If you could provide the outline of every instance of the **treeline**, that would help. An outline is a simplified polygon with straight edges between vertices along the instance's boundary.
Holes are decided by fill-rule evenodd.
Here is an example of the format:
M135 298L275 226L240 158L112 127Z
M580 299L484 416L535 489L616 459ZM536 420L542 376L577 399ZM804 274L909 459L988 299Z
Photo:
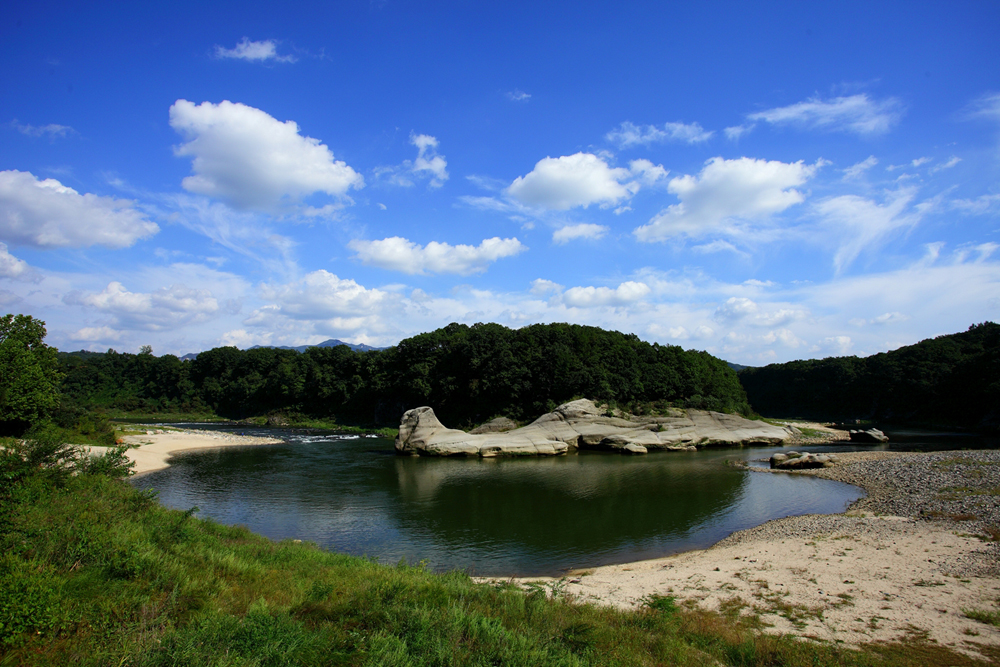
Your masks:
M949 424L1000 429L1000 324L987 322L972 326L965 332L942 336L889 352L861 358L855 356L799 361L741 370L739 377L755 410L764 415L829 420L863 419L902 423Z
M157 357L150 353L61 353L63 411L70 415L86 410L111 409L145 413L166 412L209 413L233 419L278 413L295 414L347 424L395 426L405 409L430 404L446 425L467 425L502 415L518 420L531 419L574 397L588 397L631 407L675 405L749 414L749 406L736 374L723 361L707 353L643 342L635 336L584 326L564 324L535 325L513 330L497 324L452 325L410 338L382 351L355 352L345 346L309 349L303 353L266 347L240 351L234 347L215 348L183 362L171 355Z

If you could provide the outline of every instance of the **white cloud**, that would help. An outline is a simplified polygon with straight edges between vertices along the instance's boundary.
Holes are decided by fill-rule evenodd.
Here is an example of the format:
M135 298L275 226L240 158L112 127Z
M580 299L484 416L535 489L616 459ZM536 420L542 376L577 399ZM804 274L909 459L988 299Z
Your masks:
M434 188L440 187L448 180L447 163L445 157L437 154L436 150L439 143L434 136L410 133L410 143L418 148L418 155L414 161L404 160L401 165L377 167L373 170L377 179L400 187L413 187L415 178L430 178L429 187Z
M738 140L742 135L750 132L754 128L754 124L744 125L732 126L724 128L724 132L728 140Z
M100 327L85 327L69 334L69 338L74 341L93 342L119 341L122 337L122 332L116 330L106 326Z
M845 180L855 179L863 175L871 168L878 164L878 160L874 155L870 155L868 158L851 166L843 170Z
M586 223L571 225L567 225L555 231L552 238L554 243L563 244L576 239L589 239L593 240L601 238L607 233L608 227L602 225Z
M422 247L400 236L375 241L353 240L347 245L356 252L356 258L366 264L410 274L445 273L468 275L485 271L489 264L503 258L518 254L528 249L516 238L502 239L495 237L482 241L479 246L463 245L451 245L447 243L431 242Z
M54 179L39 180L29 172L11 171L0 171L0 238L9 243L43 248L62 247L81 247L99 245L114 248L126 247L159 231L159 227L134 208L134 201L80 193Z
M516 90L510 91L506 94L508 98L513 101L520 102L527 102L531 97L531 95L521 90L515 89Z
M625 121L618 128L607 133L605 139L623 149L637 145L648 145L669 141L678 141L691 144L707 141L715 132L704 130L697 122L689 124L678 122L666 122L662 128L652 125L641 126Z
M650 293L650 287L643 282L628 281L620 284L617 288L599 287L573 287L565 291L561 298L562 303L570 307L583 308L588 308L604 306L625 306L638 301Z
M953 156L946 162L938 165L936 165L929 170L929 173L933 174L946 169L949 169L955 166L961 161L961 157Z
M637 159L629 162L629 170L645 185L654 185L661 180L665 180L670 172L661 165L656 165L650 161L645 159Z
M757 304L750 299L743 297L732 297L715 311L716 320L727 321L739 320L757 313L759 308Z
M595 203L608 207L634 195L640 185L635 182L626 182L633 174L627 169L610 167L604 160L593 154L583 152L557 158L547 157L539 161L531 172L524 176L516 178L506 191L509 196L526 205L554 210L566 210L580 206L585 208Z
M709 243L692 246L692 250L699 253L706 254L721 252L732 252L738 255L747 256L747 253L740 251L737 247L730 243L721 239L717 239Z
M922 216L920 207L906 211L916 194L915 188L902 188L894 192L886 193L886 202L882 204L856 195L845 195L826 199L816 203L813 209L827 230L836 240L839 246L834 258L834 266L838 273L852 263L861 252L874 250L895 231L917 224Z
M975 100L970 106L970 115L974 117L983 117L1000 122L1000 93L988 93Z
M743 158L728 160L719 157L709 160L698 176L686 175L669 180L668 190L680 198L680 203L672 205L662 211L647 224L633 231L640 241L653 242L679 235L695 237L734 227L738 221L759 220L780 212L805 200L805 195L794 188L803 184L812 177L819 165L805 165L802 161L791 163Z
M924 156L924 157L917 158L911 161L912 166L917 167L932 161L932 158Z
M273 40L251 41L246 36L232 50L216 45L215 54L217 58L246 60L252 62L262 62L270 60L291 63L296 62L296 58L291 55L278 55L277 50L277 42Z
M41 276L36 272L24 261L9 254L7 244L0 242L0 278L8 278L33 282L40 282Z
M285 204L297 202L301 197L320 192L337 197L345 197L348 189L364 187L364 178L343 161L336 161L329 148L316 139L301 135L295 121L281 122L259 109L227 101L216 104L205 102L199 105L180 99L170 107L170 125L188 141L174 149L177 156L193 156L192 168L195 174L182 179L182 187L191 192L221 199L239 208L276 211Z
M65 138L69 133L77 133L72 127L58 124L49 124L41 126L35 126L28 124L22 124L15 119L9 124L15 129L26 136L37 137L48 136L51 141L57 138Z
M975 215L995 214L1000 212L1000 194L993 194L991 195L983 195L975 199L957 199L950 202L951 206L966 214Z
M845 356L849 354L853 346L853 342L850 336L840 335L821 339L819 349L824 350L831 351L837 356Z
M418 155L413 164L413 172L418 175L425 174L430 174L432 178L430 187L440 187L449 177L446 167L447 163L444 157L436 154L436 149L439 142L435 137L428 135L415 135L411 133L410 142L418 148Z
M530 290L531 294L542 295L553 293L558 293L562 291L563 287L562 285L546 279L537 279L532 281Z
M127 291L120 282L112 281L103 291L96 293L73 292L64 297L64 302L70 305L78 305L109 315L118 328L157 331L171 330L187 325L206 321L214 316L220 309L219 303L210 291L177 284L148 293L135 293Z
M717 321L730 324L741 322L755 326L768 327L781 326L799 320L805 319L808 315L808 311L800 307L778 307L772 310L764 310L754 301L745 297L731 297L716 310L714 316Z
M867 94L857 94L850 96L833 98L825 101L817 97L788 106L775 108L747 115L751 121L764 121L775 125L787 124L812 129L836 130L850 132L862 135L873 135L886 133L901 117L901 103L893 98L877 101L870 99Z
M367 317L376 315L384 305L393 300L393 296L388 292L377 289L368 289L351 279L343 279L324 270L318 270L293 283L281 285L265 284L260 287L261 298L274 303L251 314L246 323L252 325L265 324L269 317L278 314L297 319L337 322L343 328L351 328L351 323L359 323Z

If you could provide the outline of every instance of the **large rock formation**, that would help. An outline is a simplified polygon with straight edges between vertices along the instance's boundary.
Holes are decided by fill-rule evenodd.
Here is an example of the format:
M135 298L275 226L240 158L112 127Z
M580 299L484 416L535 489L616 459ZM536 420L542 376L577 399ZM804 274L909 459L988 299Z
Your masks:
M671 409L667 416L638 416L619 413L615 415L599 408L591 400L581 399L564 404L526 426L505 432L471 433L447 428L439 421L430 407L419 407L406 412L401 421L395 445L397 452L403 454L437 456L548 456L565 454L573 449L596 449L643 455L650 449L693 450L697 447L715 445L779 444L790 436L784 429L763 422L751 421L735 415L696 410Z

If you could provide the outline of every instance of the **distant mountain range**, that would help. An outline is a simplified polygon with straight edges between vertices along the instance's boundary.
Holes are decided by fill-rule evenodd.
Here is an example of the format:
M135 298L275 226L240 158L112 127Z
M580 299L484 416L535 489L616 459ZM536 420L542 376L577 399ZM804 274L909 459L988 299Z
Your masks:
M342 345L346 346L353 350L362 352L382 350L387 348L374 347L364 344L353 344L335 339L329 339L314 345L288 346L266 346L256 345L247 349L270 348L285 350L293 350L301 353L313 347L334 347ZM199 353L190 353L179 358L183 361L196 359Z

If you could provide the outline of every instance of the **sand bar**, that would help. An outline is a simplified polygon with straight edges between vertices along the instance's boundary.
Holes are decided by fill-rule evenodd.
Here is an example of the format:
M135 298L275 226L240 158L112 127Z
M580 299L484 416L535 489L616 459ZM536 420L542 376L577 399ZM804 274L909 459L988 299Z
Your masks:
M752 474L810 474L860 485L869 493L842 515L810 515L780 519L734 534L710 548L647 561L600 567L559 578L516 578L521 583L539 582L581 600L632 609L654 594L675 596L677 601L709 609L740 608L742 614L758 614L769 630L818 640L854 644L922 637L974 655L978 644L1000 645L1000 628L968 618L963 610L1000 611L1000 544L989 528L1000 528L1000 451L922 453L864 452L838 454L844 463L835 468L790 473L761 470Z
M135 465L133 469L135 476L169 467L171 456L187 451L227 447L278 444L284 441L277 438L240 435L218 431L183 429L150 428L144 433L124 436L124 444L128 445L127 456ZM85 447L96 455L108 449L101 447Z

